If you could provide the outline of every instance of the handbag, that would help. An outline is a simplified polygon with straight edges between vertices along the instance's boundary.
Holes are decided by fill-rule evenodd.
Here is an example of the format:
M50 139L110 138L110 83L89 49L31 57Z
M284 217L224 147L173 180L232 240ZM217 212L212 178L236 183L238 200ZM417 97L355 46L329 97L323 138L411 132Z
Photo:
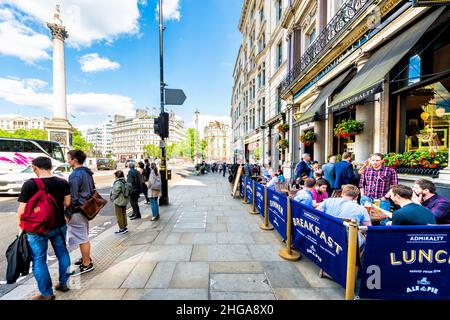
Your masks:
M107 203L107 202L108 201L101 197L101 195L94 189L93 193L89 199L82 205L77 208L79 208L81 213L87 220L91 220L95 218L95 217L100 211Z

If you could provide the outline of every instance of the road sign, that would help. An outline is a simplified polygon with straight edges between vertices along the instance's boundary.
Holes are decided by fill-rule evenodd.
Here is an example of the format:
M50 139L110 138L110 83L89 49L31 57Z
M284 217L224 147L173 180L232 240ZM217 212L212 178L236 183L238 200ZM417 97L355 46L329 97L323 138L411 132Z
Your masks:
M186 99L186 96L182 89L165 89L165 105L182 105Z

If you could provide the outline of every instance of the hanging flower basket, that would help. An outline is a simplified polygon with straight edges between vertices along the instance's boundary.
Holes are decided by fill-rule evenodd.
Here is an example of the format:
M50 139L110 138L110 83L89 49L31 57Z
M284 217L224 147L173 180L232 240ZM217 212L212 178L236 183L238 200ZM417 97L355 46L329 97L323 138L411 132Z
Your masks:
M289 143L287 139L281 139L277 144L278 148L283 150L288 148L289 147Z
M277 127L277 128L280 133L284 133L289 131L289 125L287 124L279 124Z
M337 124L334 130L334 135L337 137L348 138L357 134L363 131L364 125L364 123L356 120L350 119L346 120L343 120L341 123Z
M304 134L300 136L300 140L305 146L309 146L316 142L316 135L313 130L310 130L304 133Z

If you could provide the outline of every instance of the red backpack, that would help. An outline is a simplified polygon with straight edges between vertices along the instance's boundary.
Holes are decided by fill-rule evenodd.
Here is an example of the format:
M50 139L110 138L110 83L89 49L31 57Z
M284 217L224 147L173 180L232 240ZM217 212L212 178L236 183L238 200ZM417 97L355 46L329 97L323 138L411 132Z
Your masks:
M55 228L57 225L57 217L60 213L56 201L53 196L48 193L42 180L37 178L33 179L38 187L38 191L26 204L24 212L20 218L20 228L29 233L44 234Z

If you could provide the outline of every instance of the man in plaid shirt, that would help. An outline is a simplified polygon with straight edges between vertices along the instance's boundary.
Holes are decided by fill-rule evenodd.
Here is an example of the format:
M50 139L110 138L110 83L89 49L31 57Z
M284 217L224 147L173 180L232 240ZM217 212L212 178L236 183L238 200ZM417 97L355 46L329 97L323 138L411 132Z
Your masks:
M384 154L376 153L370 157L370 166L365 169L361 174L359 186L361 194L361 203L363 206L366 201L373 203L373 199L380 199L384 201L386 200L385 196L387 195L391 187L398 184L397 174L394 169L383 166Z

